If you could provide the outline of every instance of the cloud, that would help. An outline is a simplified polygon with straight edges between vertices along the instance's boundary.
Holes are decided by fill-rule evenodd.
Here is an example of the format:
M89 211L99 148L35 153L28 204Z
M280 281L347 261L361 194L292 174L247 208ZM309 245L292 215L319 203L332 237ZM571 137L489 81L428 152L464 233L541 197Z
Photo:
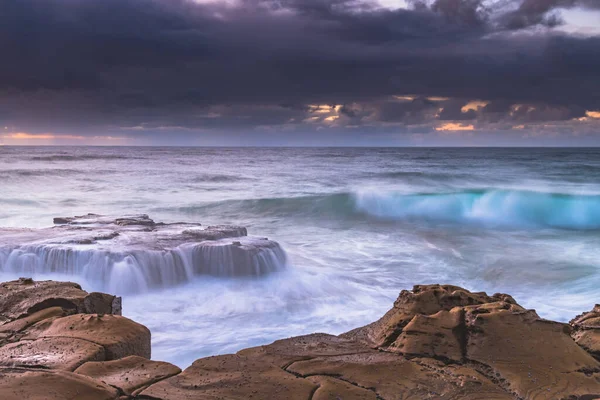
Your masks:
M437 131L450 131L454 132L459 131L472 131L476 128L471 124L467 125L458 123L446 123L434 129Z
M0 123L25 132L61 131L78 136L143 135L150 138L175 133L188 135L283 129L303 133L320 128L355 131L360 126L362 134L393 129L434 129L442 120L449 123L472 122L477 127L574 119L585 116L585 110L599 110L600 37L580 37L551 30L549 20L560 8L596 7L597 1L514 0L451 0L413 1L411 8L390 10L365 0L255 0L222 2L179 0L4 0L0 17ZM316 113L312 105L326 105L338 108ZM546 27L533 32L527 29L533 26ZM479 106L464 108L477 99Z

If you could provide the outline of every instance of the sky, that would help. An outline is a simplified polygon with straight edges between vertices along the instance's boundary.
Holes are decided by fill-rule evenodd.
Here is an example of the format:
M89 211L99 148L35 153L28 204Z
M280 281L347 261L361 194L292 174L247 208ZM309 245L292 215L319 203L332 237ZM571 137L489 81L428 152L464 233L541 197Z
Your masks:
M600 146L600 0L0 0L0 145L46 144L104 145L285 146Z

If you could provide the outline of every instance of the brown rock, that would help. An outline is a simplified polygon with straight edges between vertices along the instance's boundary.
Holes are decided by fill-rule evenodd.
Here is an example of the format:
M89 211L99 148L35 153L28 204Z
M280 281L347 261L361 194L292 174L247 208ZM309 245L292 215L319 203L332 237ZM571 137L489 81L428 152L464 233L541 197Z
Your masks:
M159 382L140 392L141 397L147 396L164 400L188 400L219 399L238 400L259 399L282 400L306 400L317 389L317 385L305 379L301 379L277 366L267 361L236 355L225 355L197 360L188 368L180 374Z
M372 353L374 350L355 341L327 334L312 334L309 335L279 340L269 345L246 349L238 352L239 355L251 358L258 358L264 361L266 360L282 368L296 361L309 359L321 356L331 356L348 354L367 353Z
M416 355L441 358L447 358L457 362L463 360L462 332L461 324L463 324L464 312L460 307L456 307L449 311L442 310L431 316L418 314L413 317L407 325L403 328L401 333L395 341L388 346L387 350L401 352L408 355Z
M523 398L532 399L558 399L592 394L600 394L600 381L587 372L600 370L600 363L575 344L569 336L570 329L567 325L540 319L534 311L518 312L508 309L502 309L499 304L497 309L484 312L476 306L467 309L468 338L467 343L467 359L486 365L492 374L504 380L507 388Z
M82 290L78 284L70 282L42 281L34 281L29 278L22 278L16 281L7 282L0 284L0 297L2 301L0 305L0 323L5 323L37 312L52 307L58 307L73 313L78 312L89 313L88 306L95 308L102 308L105 313L120 313L120 299L114 296L102 294L93 294L88 297L88 293Z
M22 369L18 368L0 368L0 399L5 400L63 400L67 399L88 400L112 400L117 399L118 393L116 389L87 377L69 372L59 371Z
M45 368L72 371L87 361L100 361L105 359L105 351L102 346L84 340L69 338L56 337L54 338L43 338L32 341L25 340L0 347L0 365L4 366L23 367L41 367Z
M133 355L149 358L151 354L150 343L151 338L150 331L144 326L122 316L90 314L78 314L56 319L44 330L39 333L38 337L66 337L86 340L103 346L106 351L106 360L113 360Z
M593 355L595 358L600 360L600 305L596 305L591 311L578 316L570 322L571 326L574 328L571 335L578 345Z
M415 315L432 315L442 311L450 311L455 307L459 307L503 301L512 304L517 304L512 297L502 294L496 294L490 297L485 293L472 293L462 288L450 285L416 285L412 291L403 290L391 309L379 320L367 326L348 332L342 336L365 341L377 347L387 347L394 343L406 325L412 320Z
M7 282L0 284L0 298L2 298L2 302L0 302L0 320L8 321L51 307L60 307L75 312L87 294L78 284L69 282L41 281L35 282L30 279L23 278L17 281Z
M121 315L121 297L114 296L98 292L92 292L83 299L83 308L82 312L90 314L108 314Z
M32 314L28 316L0 325L0 332L5 333L14 333L22 331L32 325L49 318L62 317L67 315L66 311L60 307L51 307L39 311Z
M366 388L381 398L388 400L399 399L419 400L424 399L463 399L512 400L514 397L495 385L488 379L472 369L455 365L446 365L439 361L427 359L408 360L396 354L375 352L374 353L326 357L320 357L291 364L286 370L303 376L322 375L337 377L336 379L349 383L357 387Z
M359 387L336 378L324 376L311 376L306 379L318 386L312 397L312 400L337 400L341 399L346 400L378 400L376 395L373 391Z
M137 356L130 356L118 360L102 362L87 362L75 370L76 373L88 376L120 389L126 394L130 394L136 390L177 374L181 372L179 368L171 364L164 362L153 361Z
M56 369L76 369L76 373L89 376L85 381L76 380L72 374L21 368L0 368L0 398L42 398L47 399L69 398L73 386L85 394L85 385L96 383L97 387L88 398L115 398L116 392L104 383L120 388L120 393L148 399L176 400L189 399L314 399L403 399L446 399L487 400L527 399L544 400L589 400L600 397L600 362L589 354L600 354L600 306L574 319L570 325L543 320L533 311L522 308L509 295L475 293L450 285L415 286L414 291L403 291L390 311L378 321L340 336L316 334L280 340L268 345L242 350L237 354L200 359L183 372L171 364L146 360L150 355L150 331L127 318L103 313L120 307L120 300L100 293L87 294L71 284L65 286L69 296L59 296L60 284L46 285L40 289L42 301L27 299L36 295L35 281L10 282L19 294L10 296L10 288L2 285L10 304L25 310L20 318L0 326L0 346L0 365L23 365ZM39 386L50 380L51 394L45 397ZM6 320L15 319L9 308L0 303ZM46 299L62 299L76 307L64 307ZM90 310L98 313L67 315L79 310ZM33 387L21 388L12 382L25 382Z

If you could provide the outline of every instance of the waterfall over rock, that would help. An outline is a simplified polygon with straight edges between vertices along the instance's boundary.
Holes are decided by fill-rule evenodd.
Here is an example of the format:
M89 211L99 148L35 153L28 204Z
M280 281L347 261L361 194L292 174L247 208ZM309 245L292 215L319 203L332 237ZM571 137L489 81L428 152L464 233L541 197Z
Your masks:
M145 215L114 218L92 214L84 216L54 219L55 227L35 230L29 229L0 229L0 271L33 276L40 274L57 274L78 276L95 283L105 290L117 293L143 292L151 289L171 286L189 281L195 276L204 275L219 277L259 277L286 267L286 255L278 243L264 238L248 237L246 228L238 226L212 226L204 227L199 224L179 223L170 224L156 223Z

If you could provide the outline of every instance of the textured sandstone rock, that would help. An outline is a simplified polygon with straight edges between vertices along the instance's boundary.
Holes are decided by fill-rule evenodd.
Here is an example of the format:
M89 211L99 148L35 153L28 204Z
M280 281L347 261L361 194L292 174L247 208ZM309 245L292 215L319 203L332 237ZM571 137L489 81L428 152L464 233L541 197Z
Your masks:
M67 315L67 311L61 307L51 307L39 311L32 314L28 316L0 325L0 332L5 333L15 333L20 332L29 327L41 321L51 318L62 317Z
M0 323L5 323L24 316L52 307L59 307L72 312L89 312L86 307L91 304L96 308L102 308L105 313L120 313L120 298L108 295L104 295L100 298L94 294L93 299L88 298L88 293L82 290L78 284L69 282L41 281L35 281L24 277L19 280L0 284Z
M482 399L506 400L514 398L476 371L469 368L453 365L446 365L441 362L429 359L416 360L408 360L396 354L377 352L362 354L327 357L319 357L314 359L296 362L288 366L287 370L302 376L322 375L331 376L358 387L367 388L381 398L388 400L397 399L407 399L416 400L433 398L438 399Z
M38 337L58 337L82 339L103 346L106 352L106 360L113 360L133 355L150 358L151 353L150 344L151 338L150 331L144 326L122 316L91 314L78 314L56 319L44 331L40 333Z
M120 389L126 394L130 394L137 389L146 387L151 384L180 373L181 369L171 364L165 362L153 361L137 356L130 356L118 360L102 362L87 362L75 370L76 373L88 376Z
M114 400L118 398L117 390L100 382L81 375L69 372L34 369L6 368L0 368L0 399L5 400L64 400L68 399L79 400Z
M378 400L376 395L373 391L359 387L336 378L325 376L320 376L318 375L309 377L306 379L318 386L312 397L312 400L336 400L340 399L347 400Z
M472 293L459 287L448 285L416 285L412 291L403 290L391 309L379 320L367 326L348 332L345 336L365 341L377 347L387 347L393 344L403 331L404 327L417 315L430 316L442 311L449 311L456 307L462 307L502 301L511 304L517 304L512 297L502 294L496 294L490 297L485 293ZM399 346L398 342L395 347Z
M282 368L296 361L310 359L321 356L333 356L349 354L368 353L375 351L361 343L332 335L324 334L312 334L309 335L279 340L267 346L262 346L246 349L238 352L239 355L268 361Z
M73 371L82 364L88 361L100 361L105 359L105 351L103 347L97 344L84 340L70 338L57 337L53 338L43 338L32 341L23 340L0 347L0 365L6 366L27 367L39 367L62 370Z
M506 381L505 387L522 398L535 399L557 399L594 394L600 394L600 380L590 372L600 371L600 363L575 344L569 335L570 330L567 325L540 319L534 311L514 312L509 309L505 309L499 304L496 309L488 309L486 313L478 307L467 308L467 359L483 364L490 368L490 372Z
M317 385L305 379L301 379L267 361L238 355L223 355L225 356L210 357L198 360L180 374L157 383L140 392L140 395L166 400L183 400L220 399L240 400L255 399L290 400L304 400L309 399L312 393L317 389Z
M401 333L396 340L389 345L388 350L401 352L408 355L418 355L442 358L447 358L458 362L464 358L461 334L461 324L463 324L464 312L461 308L456 307L449 311L442 310L430 316L426 315L415 315L403 329Z
M571 335L578 345L579 345L598 359L600 359L600 305L596 305L591 311L578 316L570 322L571 325L574 329Z
M594 375L600 371L600 363L575 344L569 335L570 331L568 325L542 320L534 311L522 309L509 295L498 295L488 296L484 293L471 293L463 289L452 286L431 285L427 286L416 286L412 292L403 291L391 310L380 320L366 327L352 331L342 336L363 341L378 349L413 356L427 357L459 363L477 370L508 392L520 398L533 399L559 399L600 394L600 380ZM595 317L588 316L587 320L595 321Z
M144 358L150 356L150 333L146 328L123 317L105 314L113 297L101 293L77 294L80 289L69 284L64 286L76 308L64 307L42 300L43 307L36 309L23 293L33 296L37 293L29 288L34 282L12 282L12 287L21 294L7 297L12 305L27 311L13 314L3 303L7 322L0 326L0 399L120 399L172 400L195 399L351 400L355 399L392 400L452 399L457 400L588 400L600 398L600 362L590 354L599 355L600 306L574 319L570 325L543 320L532 310L525 310L508 295L475 293L450 285L417 286L411 291L403 291L390 311L379 321L339 336L315 334L276 341L272 344L243 350L235 354L200 359L183 372L173 365ZM61 284L49 284L42 294L57 291ZM98 313L69 315L80 310L90 310ZM57 370L75 370L76 374ZM60 298L56 292L50 298Z

